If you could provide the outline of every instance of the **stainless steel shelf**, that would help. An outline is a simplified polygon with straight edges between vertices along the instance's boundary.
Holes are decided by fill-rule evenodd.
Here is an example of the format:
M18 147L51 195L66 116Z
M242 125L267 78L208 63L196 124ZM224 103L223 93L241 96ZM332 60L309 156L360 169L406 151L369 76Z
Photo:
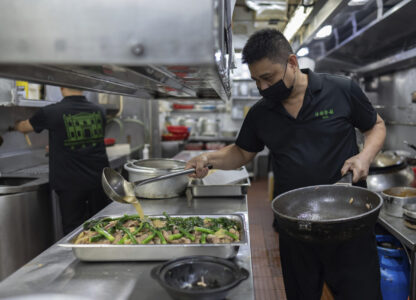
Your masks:
M385 58L381 60L367 65L354 70L357 73L363 75L371 74L372 75L377 75L389 72L390 71L396 71L405 68L407 69L416 65L416 48L396 54Z
M236 137L227 137L217 136L219 137L213 136L190 136L187 141L192 142L198 142L196 141L205 142L234 142L236 139Z
M239 96L241 97L233 97L232 100L243 101L257 101L262 99L262 97L258 97L250 96L245 97Z
M369 71L373 69L378 69L377 62L390 63L390 59L394 64L396 54L401 52L411 45L415 40L416 19L414 17L414 12L416 9L416 1L409 0L393 1L389 3L385 1L369 1L365 6L355 10L351 7L346 8L339 11L329 20L325 23L333 25L333 32L331 36L325 39L319 40L308 40L298 47L309 47L310 51L310 55L316 62L316 70L328 72L342 70L351 72L356 70L362 73ZM383 60L387 57L386 61Z
M6 106L10 106L29 107L42 107L53 104L55 104L58 102L43 100L37 100L25 99L21 99L23 100L18 100L15 102L11 102Z

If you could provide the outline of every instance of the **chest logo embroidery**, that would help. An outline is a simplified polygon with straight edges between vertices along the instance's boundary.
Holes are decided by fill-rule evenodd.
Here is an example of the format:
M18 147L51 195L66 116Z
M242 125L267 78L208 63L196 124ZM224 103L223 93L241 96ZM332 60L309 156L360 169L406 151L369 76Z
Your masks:
M64 141L64 145L73 149L80 147L84 148L89 145L94 146L103 139L102 118L100 112L95 112L91 113L81 113L73 115L69 114L67 115L63 115L64 122L68 138Z
M332 115L334 115L334 111L331 107L330 109L327 109L315 112L315 117L321 117L323 119L327 119Z

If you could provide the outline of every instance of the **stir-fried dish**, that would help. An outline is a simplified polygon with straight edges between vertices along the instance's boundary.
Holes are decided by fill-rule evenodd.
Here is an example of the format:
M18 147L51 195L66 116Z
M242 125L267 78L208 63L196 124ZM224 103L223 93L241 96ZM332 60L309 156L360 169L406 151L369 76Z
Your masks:
M216 244L238 242L240 239L240 234L241 226L239 222L225 217L217 218L183 217L171 217L163 212L164 217L145 219L142 220L138 215L127 215L117 218L106 218L88 221L83 225L84 229L74 240L74 244L117 244L119 245L128 244Z

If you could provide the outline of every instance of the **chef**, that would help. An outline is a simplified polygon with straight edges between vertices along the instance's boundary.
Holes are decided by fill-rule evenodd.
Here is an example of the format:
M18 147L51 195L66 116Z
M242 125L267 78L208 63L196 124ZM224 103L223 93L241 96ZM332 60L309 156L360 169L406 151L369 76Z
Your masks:
M105 195L101 186L101 173L103 168L109 165L104 143L105 115L102 108L88 101L83 95L82 91L61 86L61 91L64 98L58 103L41 108L28 120L16 122L15 129L23 133L35 131L39 133L46 129L49 133L49 179L50 187L58 194L63 226L63 231L65 235L70 232L104 207L110 202Z
M245 118L236 142L218 151L203 154L190 160L187 166L196 168L196 177L205 177L208 171L206 165L211 164L216 169L235 169L250 162L266 145L271 153L277 194L305 186L336 183L347 171L353 172L353 181L356 185L365 186L365 179L371 162L384 143L386 132L384 122L376 112L359 86L352 80L346 77L316 73L308 69L301 69L289 43L279 30L265 29L252 34L242 52L243 62L248 64L252 79L256 82L260 93L263 98L252 107ZM336 299L357 299L370 300L381 299L380 282L380 273L374 232L369 233L345 242L334 242L327 245L307 243L295 239L280 231L279 244L285 288L288 300L320 300L324 281L327 283ZM365 136L364 149L358 152L355 128L359 129Z

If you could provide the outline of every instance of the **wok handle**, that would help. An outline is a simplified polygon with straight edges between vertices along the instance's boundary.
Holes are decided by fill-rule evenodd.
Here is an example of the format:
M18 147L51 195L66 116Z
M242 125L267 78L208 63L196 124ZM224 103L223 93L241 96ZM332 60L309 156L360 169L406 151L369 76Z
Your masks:
M416 151L416 146L406 141L403 141L404 145L405 144L412 149Z
M353 175L352 171L348 171L347 173L342 176L340 180L335 183L335 185L346 186L352 186L352 179Z

